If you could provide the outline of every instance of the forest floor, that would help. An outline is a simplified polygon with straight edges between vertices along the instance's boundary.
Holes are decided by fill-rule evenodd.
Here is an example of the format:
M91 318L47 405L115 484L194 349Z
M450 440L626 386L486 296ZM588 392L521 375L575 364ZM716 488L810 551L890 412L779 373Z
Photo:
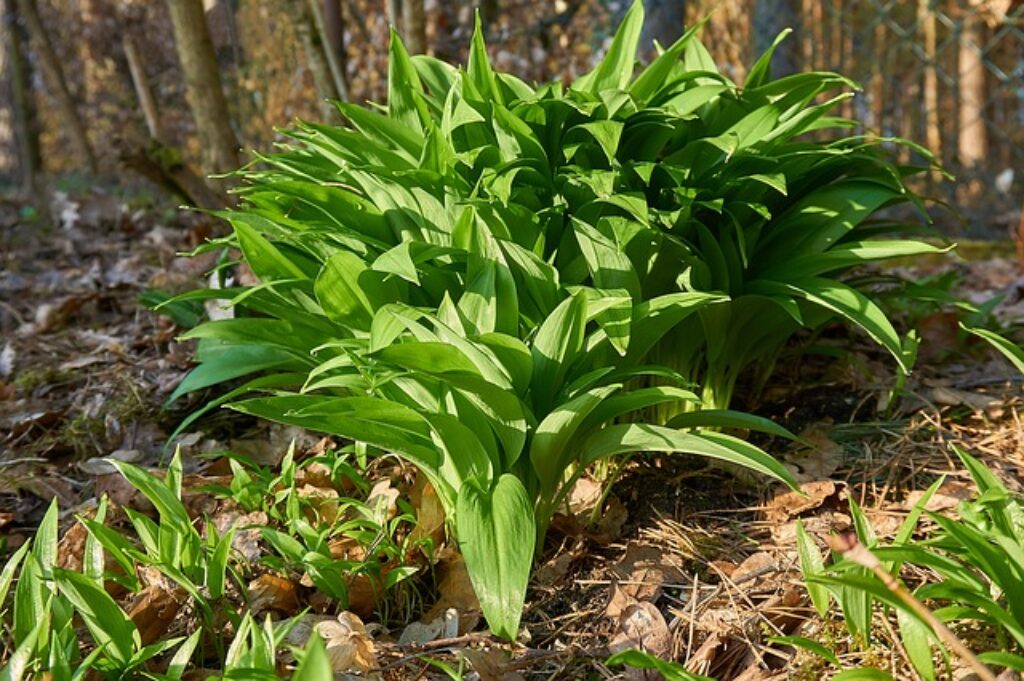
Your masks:
M481 679L616 678L625 672L604 666L610 651L639 647L720 679L820 678L821 659L769 638L800 635L824 643L849 667L866 662L903 678L907 662L887 619L877 616L877 635L867 647L851 646L839 616L823 621L810 607L801 577L795 539L797 519L815 538L851 529L850 499L862 507L879 537L890 538L927 485L947 476L927 509L947 512L973 493L949 446L954 442L980 458L1018 492L1024 464L1024 389L1007 362L958 334L956 309L938 305L892 310L905 329L915 325L923 339L917 368L896 400L889 398L896 368L865 341L838 357L828 333L814 341L818 352L781 358L769 387L743 405L801 434L804 443L759 442L796 472L805 495L743 482L682 457L638 457L624 469L605 499L601 479L585 478L574 492L569 509L557 518L531 585L519 643L503 644L486 637L462 563L449 548L412 561L420 572L383 598L352 593L349 607L367 626L348 631L352 669L389 679L440 678L439 660ZM64 198L55 214L61 226L39 231L14 205L0 204L3 249L0 283L0 531L6 554L28 539L54 497L61 508L60 565L81 565L83 533L75 514L89 514L104 493L118 506L145 509L136 491L105 460L108 456L155 469L166 465L170 432L210 394L163 404L192 364L193 345L176 339L182 329L139 304L147 291L179 292L196 286L215 261L177 256L208 237L213 225L201 216L127 206L119 197ZM341 444L220 410L198 421L176 439L184 457L189 511L209 514L218 527L268 522L209 490L209 484L229 480L228 450L273 470L294 441L297 460L322 453ZM993 314L1003 325L1024 322L1024 278L1002 247L981 246L968 260L954 257L899 271L979 304L1003 295ZM267 549L256 533L242 531L235 538L245 587L234 590L238 608L276 617L333 618L339 612L304 581L260 563ZM397 508L427 512L412 470L390 463L372 465L365 473L371 489L332 489L307 471L303 488L309 496L385 497ZM124 593L121 604L153 640L189 632L194 614L185 607L156 606L161 585L154 580L147 600Z

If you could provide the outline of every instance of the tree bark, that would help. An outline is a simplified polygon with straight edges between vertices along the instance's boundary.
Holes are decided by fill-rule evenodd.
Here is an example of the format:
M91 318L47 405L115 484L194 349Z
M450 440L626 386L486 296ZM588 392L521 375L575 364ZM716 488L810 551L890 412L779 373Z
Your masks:
M185 78L188 98L198 133L203 155L204 169L209 173L219 173L234 170L239 164L238 142L231 125L225 96L222 87L216 58L207 23L202 0L168 0L169 8L178 55Z
M319 48L326 59L338 98L344 101L348 101L348 92L343 63L339 59L339 55L330 49L326 49L326 31L324 17L320 4L320 0L308 0L308 11L312 19Z
M338 95L325 50L325 46L321 42L308 6L296 23L296 28L307 58L308 67L313 77L315 88L320 98L321 115L326 119L331 118L334 108L328 100L337 99Z
M97 162L86 133L82 118L78 112L68 87L59 61L53 49L39 16L34 0L18 0L18 8L27 29L50 93L53 98L68 135L77 155L90 174L96 175L98 171Z
M669 0L644 0L645 17L641 35L640 51L644 58L649 60L655 56L654 45L655 41L666 48L675 42L682 34L686 27L686 3Z
M925 142L930 151L940 160L942 159L940 122L939 121L939 97L938 80L936 68L936 50L937 46L936 19L930 0L918 0L918 21L921 28L924 50L926 58L923 71L923 103L925 111Z
M426 54L426 20L424 4L424 0L403 0L402 14L403 20L403 29L402 34L406 47L410 54Z
M128 30L124 30L122 41L125 55L136 94L150 137L161 143L166 143L159 117L156 101L153 95L138 47L132 35Z
M23 191L30 196L37 196L38 182L41 169L37 120L32 99L28 64L24 56L22 29L17 20L18 14L15 0L5 0L3 8L6 16L4 31L10 75L14 129L20 179Z
M984 161L988 153L988 141L984 118L984 109L987 96L986 73L981 52L984 45L984 24L974 13L968 12L963 15L962 31L959 42L959 63L958 68L960 97L959 108L959 138L958 142L959 162L966 167L973 167Z

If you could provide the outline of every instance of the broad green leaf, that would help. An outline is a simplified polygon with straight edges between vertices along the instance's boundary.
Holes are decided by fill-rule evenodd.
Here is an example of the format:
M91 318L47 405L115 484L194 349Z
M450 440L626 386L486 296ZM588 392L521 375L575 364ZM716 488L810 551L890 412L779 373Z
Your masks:
M463 485L459 493L456 510L456 525L459 547L464 557L473 586L490 629L496 635L509 641L516 638L525 600L526 588L533 559L536 535L533 507L520 480L513 475L500 476L493 488L489 489L472 482Z
M1008 359L1015 368L1022 373L1024 373L1024 348L1012 342L1003 336L990 330L982 328L972 328L960 323L960 327L969 333L984 340Z
M334 672L323 641L318 633L314 631L310 638L303 655L301 662L292 677L292 681L327 681L334 678Z
M82 574L55 568L54 575L63 595L68 598L84 621L90 633L97 644L104 647L107 653L122 665L127 666L139 641L136 626L104 589Z
M811 601L815 609L822 618L826 617L829 609L830 601L829 592L825 586L811 581L810 577L824 574L824 562L820 551L817 545L807 533L799 518L796 523L796 533L798 553L800 558L801 569Z
M654 670L667 681L713 681L708 677L688 672L683 666L677 663L663 660L647 652L635 649L630 649L615 654L606 660L606 665L611 667L626 666L638 669Z
M802 636L773 636L767 640L772 643L788 645L806 650L821 657L832 664L838 667L842 666L838 658L834 652L819 642Z
M632 77L644 16L642 0L634 0L618 28L606 54L595 69L575 82L572 87L595 94L608 89L624 90Z

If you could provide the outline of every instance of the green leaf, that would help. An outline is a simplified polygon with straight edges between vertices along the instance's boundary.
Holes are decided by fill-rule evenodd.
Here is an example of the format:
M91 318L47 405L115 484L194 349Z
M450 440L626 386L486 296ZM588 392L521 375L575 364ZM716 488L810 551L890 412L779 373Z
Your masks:
M319 634L314 631L307 644L301 662L292 677L292 681L331 681L334 677L334 672L323 641Z
M263 280L288 279L307 279L302 269L297 266L275 246L245 221L241 220L231 220L238 242L247 262L255 274Z
M936 677L935 669L932 657L931 638L935 635L920 620L907 614L904 609L897 609L896 612L901 640L908 657L917 673L926 681L934 681Z
M605 457L618 454L650 451L690 453L735 464L769 476L795 488L796 484L788 470L775 459L755 446L733 437L718 433L705 432L699 435L687 433L664 427L642 424L620 424L607 427L591 436L581 447L584 453L583 464L588 464Z
M104 589L82 574L55 568L54 574L61 591L75 607L76 611L82 618L96 643L101 646L121 665L127 666L133 656L135 646L139 644L138 632L134 624Z
M819 642L805 637L797 636L774 636L767 639L770 643L789 645L794 647L801 648L821 657L832 664L838 667L842 666L838 658L834 652Z
M769 419L739 411L719 409L703 409L696 411L683 413L674 417L665 424L669 427L682 429L691 428L734 428L766 433L791 440L800 439L787 429Z
M801 298L832 311L863 329L870 337L889 351L904 370L909 372L909 367L904 366L901 339L882 310L861 293L839 282L822 278L807 278L782 282L763 280L752 282L747 286L747 293L759 293L765 295L788 295Z
M595 94L608 89L624 90L631 80L644 18L644 13L642 0L634 0L617 30L608 51L594 70L577 80L572 86L578 90Z
M655 670L667 681L713 681L708 677L689 672L681 665L677 663L663 660L649 653L635 649L631 649L614 654L605 663L610 667L626 666L641 669Z
M419 76L397 31L392 27L390 31L390 38L388 84L388 112L390 119L417 133L423 134L424 126L429 125L430 117L422 97L422 87Z
M492 489L484 488L471 481L463 485L459 493L456 510L456 524L459 548L463 555L473 586L490 629L496 635L509 641L516 638L534 553L536 535L533 507L520 480L507 474L500 477Z
M832 681L893 681L893 677L887 672L875 668L867 667L862 668L845 670L831 677Z
M812 604L820 617L826 618L830 604L830 596L827 588L823 585L810 581L811 577L824 574L824 562L820 551L817 545L807 533L801 521L797 520L796 529L797 546L802 572Z
M969 333L986 341L994 348L1006 357L1017 370L1024 374L1024 349L1003 336L993 331L982 328L974 328L968 327L961 322L960 327Z
M360 257L351 252L339 251L326 262L315 283L316 295L328 318L340 325L362 330L369 330L374 314L383 305L399 300L398 288L394 281L386 278L384 274L370 270Z

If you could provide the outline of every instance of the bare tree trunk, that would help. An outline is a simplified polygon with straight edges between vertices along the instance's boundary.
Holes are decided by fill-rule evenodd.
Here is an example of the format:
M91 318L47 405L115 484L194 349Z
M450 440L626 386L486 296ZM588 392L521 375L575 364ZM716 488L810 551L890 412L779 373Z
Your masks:
M403 20L403 28L402 33L405 44L410 54L424 54L426 50L426 20L424 4L424 0L403 0L402 14Z
M325 49L325 40L326 32L324 19L319 0L308 0L308 9L313 22L317 39L322 53L326 59L338 98L344 101L348 101L348 92L343 67L338 58L338 54L329 49Z
M941 134L939 118L939 103L938 81L936 67L936 49L937 45L935 13L932 8L930 0L918 0L918 21L921 28L926 59L923 74L923 101L925 112L925 137L926 145L929 149L938 159L942 159L941 146Z
M72 145L81 161L92 175L96 175L98 171L96 159L87 137L82 119L79 115L69 90L59 61L53 50L39 16L34 0L18 0L18 7L34 47L47 84Z
M885 94L887 89L885 85L885 74L883 68L886 58L886 52L888 48L885 22L880 21L875 25L874 36L874 59L872 63L871 94L872 122L877 134L886 135L884 115L886 107Z
M178 55L185 78L189 102L198 132L203 155L204 169L210 173L226 172L235 169L239 164L238 142L231 125L226 101L220 80L217 62L207 23L202 0L168 0L169 8Z
M159 142L164 143L165 141L157 107L137 44L129 31L124 29L122 41L125 55L128 64L134 87L150 137Z
M396 30L400 29L402 22L402 0L386 0L386 10L388 21Z
M301 42L306 55L309 69L313 77L315 88L321 99L321 115L326 119L331 118L335 109L328 100L337 99L338 95L325 51L325 47L321 42L308 8L297 20L296 27Z
M344 38L345 22L345 17L342 6L342 0L324 0L323 9L324 33L322 37L325 50L330 50L335 56L338 62L343 79L347 82L346 72L347 64L347 56Z
M15 140L17 148L18 166L23 191L30 196L36 196L41 166L37 123L32 99L28 65L24 57L21 28L17 20L18 14L15 0L5 0L3 9L6 17L4 31L10 74Z
M968 12L963 15L962 32L959 43L959 63L958 67L960 96L959 109L959 123L960 131L958 143L959 161L965 167L975 166L984 161L988 153L988 142L984 119L984 108L987 95L986 74L981 52L984 45L984 24L975 14Z

